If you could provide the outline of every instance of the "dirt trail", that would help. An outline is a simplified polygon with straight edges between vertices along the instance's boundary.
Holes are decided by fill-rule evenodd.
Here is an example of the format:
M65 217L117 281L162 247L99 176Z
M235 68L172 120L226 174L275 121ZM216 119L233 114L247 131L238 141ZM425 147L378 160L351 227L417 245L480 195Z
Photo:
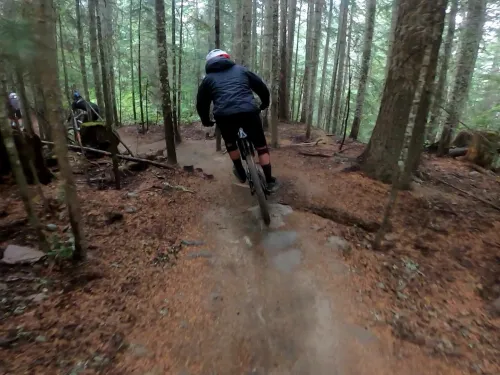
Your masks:
M210 210L200 213L202 226L200 232L209 247L214 250L215 256L207 260L209 271L205 301L201 308L216 318L215 323L200 330L189 330L172 351L176 360L175 371L180 374L190 374L196 367L200 374L312 374L316 375L409 374L426 373L420 364L395 359L392 339L380 338L374 333L354 323L352 319L360 305L349 283L350 271L340 258L340 248L348 245L336 238L326 242L318 235L317 228L326 225L325 220L272 202L272 221L270 229L264 227L248 189L233 183L230 158L214 151L214 141L186 140L178 149L178 160L181 165L193 165L216 177L207 193L211 198ZM162 140L141 145L140 152L163 147ZM131 336L154 334L155 327L148 327L149 332L132 332ZM147 374L175 373L166 371L160 366ZM125 354L124 364L135 361L132 356ZM305 194L310 194L315 185L310 181ZM163 349L156 349L156 358L161 357ZM432 373L441 373L438 367L434 367ZM275 157L275 165L284 165ZM276 174L283 172L277 167Z

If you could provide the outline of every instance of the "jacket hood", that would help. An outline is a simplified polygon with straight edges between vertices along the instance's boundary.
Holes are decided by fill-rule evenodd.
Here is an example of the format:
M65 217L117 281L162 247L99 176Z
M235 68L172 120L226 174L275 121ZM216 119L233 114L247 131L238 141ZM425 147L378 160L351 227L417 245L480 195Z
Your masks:
M205 70L207 74L210 73L223 71L228 69L235 65L235 63L231 60L227 58L223 57L216 57L211 59L206 62Z

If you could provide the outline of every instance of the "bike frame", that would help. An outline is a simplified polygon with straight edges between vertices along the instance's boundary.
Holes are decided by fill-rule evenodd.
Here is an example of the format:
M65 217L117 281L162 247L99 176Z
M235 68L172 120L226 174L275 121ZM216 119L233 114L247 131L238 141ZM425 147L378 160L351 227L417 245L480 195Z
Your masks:
M240 158L246 163L246 156L250 155L254 158L255 150L253 144L249 141L245 132L240 128L238 132L238 136L237 145L240 152ZM248 166L247 165L246 172L252 196L255 192L255 188L254 184L257 183L253 181L251 175L248 170ZM262 185L266 198L270 195L267 185L264 181L259 181Z

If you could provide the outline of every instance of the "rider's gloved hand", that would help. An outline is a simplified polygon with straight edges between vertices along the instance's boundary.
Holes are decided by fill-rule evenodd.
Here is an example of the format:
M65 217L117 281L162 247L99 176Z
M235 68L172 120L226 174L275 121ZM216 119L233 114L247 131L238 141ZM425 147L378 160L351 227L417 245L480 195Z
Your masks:
M207 121L209 122L204 122L201 124L205 127L211 127L215 125L215 122L211 121Z

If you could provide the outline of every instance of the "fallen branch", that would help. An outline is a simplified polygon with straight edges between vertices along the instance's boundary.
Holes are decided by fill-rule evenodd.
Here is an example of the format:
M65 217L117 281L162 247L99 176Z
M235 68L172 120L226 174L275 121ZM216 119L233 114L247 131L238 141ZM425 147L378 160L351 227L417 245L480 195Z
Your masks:
M172 189L190 193L193 194L195 194L195 192L183 186L179 185L173 185L167 182L163 182L162 187L154 185L152 188L159 189L167 191Z
M320 142L324 140L321 138L320 138L313 142L306 142L294 144L292 144L280 146L280 148L289 147L300 147L305 146L303 147L312 146L317 146L319 143Z
M464 148L460 148L450 149L448 155L451 157L457 157L466 155L468 150L468 147L462 147Z
M119 159L131 161L140 162L156 166L160 168L172 169L173 170L177 169L177 167L158 162L150 160L118 154L116 155ZM111 157L113 155L109 152L97 149L86 147L81 147L72 145L68 145L68 148L74 150L81 150L81 149L103 155ZM44 144L50 145L54 145L54 142L44 141L40 141Z
M330 155L321 153L315 153L305 152L299 151L298 154L301 155L315 157L319 157L330 158L334 155Z
M478 197L473 194L468 192L453 185L452 184L438 178L436 178L437 181L450 187L464 194L481 202L499 211L500 211L500 207L482 198Z

